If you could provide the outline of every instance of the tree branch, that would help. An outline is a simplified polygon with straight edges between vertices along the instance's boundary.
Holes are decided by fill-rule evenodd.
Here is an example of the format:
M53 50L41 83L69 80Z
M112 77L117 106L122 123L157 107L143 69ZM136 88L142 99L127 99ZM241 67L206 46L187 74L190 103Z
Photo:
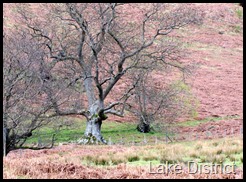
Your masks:
M82 115L86 117L87 119L88 117L88 112L85 110L77 110L79 111L73 110L69 110L71 111L59 111L59 113L48 114L42 115L39 117L42 119L46 118L50 118L58 116L62 116L77 115Z
M53 134L51 144L50 146L36 147L20 147L20 149L29 149L36 150L49 149L53 148L55 140L55 135L57 134Z
M103 113L108 114L112 114L120 117L124 117L123 112L121 112L111 109L108 110Z

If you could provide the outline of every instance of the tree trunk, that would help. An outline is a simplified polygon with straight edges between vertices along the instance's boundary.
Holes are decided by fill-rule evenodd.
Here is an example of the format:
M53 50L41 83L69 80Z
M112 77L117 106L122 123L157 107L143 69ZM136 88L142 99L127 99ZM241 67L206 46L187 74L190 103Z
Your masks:
M87 118L87 123L85 133L83 138L78 141L78 143L85 144L105 144L107 143L103 138L101 134L101 129L102 121L107 119L103 112L104 105L103 98L99 96L99 98L97 101L96 99L93 88L93 79L86 76L91 75L92 75L92 70L91 66L93 66L89 64L87 65L86 66L86 72L84 76L85 77L84 84L88 101L88 110L90 114Z
M145 113L141 115L139 123L137 127L137 130L140 132L146 133L150 132L151 128L150 127L150 121L152 118Z
M92 119L89 120L88 119L86 128L85 133L85 139L87 139L88 140L84 142L87 144L102 144L100 143L104 144L107 144L107 142L106 142L101 134L101 131L102 119L99 119L101 118L97 116L93 116Z
M137 130L140 132L146 133L150 132L150 125L143 122L140 122L137 127Z
M7 140L6 142L7 138L7 134L8 136L7 129L3 127L3 156L6 156L7 152L6 154L7 151L6 148L6 144Z
M107 144L107 142L106 142L101 134L101 130L102 120L99 116L95 115L93 117L87 121L87 123L85 133L83 138L78 141L78 143L83 144Z
M10 151L15 149L15 136L14 134L10 135L10 133L9 135L10 129L6 128L3 128L3 156L6 156Z
M86 128L84 136L80 141L79 139L79 143L84 144L107 144L107 143L104 139L101 133L101 129L102 121L107 119L107 116L102 112L103 113L99 113L101 108L103 107L102 103L98 101L96 101L90 108L90 117L88 117Z

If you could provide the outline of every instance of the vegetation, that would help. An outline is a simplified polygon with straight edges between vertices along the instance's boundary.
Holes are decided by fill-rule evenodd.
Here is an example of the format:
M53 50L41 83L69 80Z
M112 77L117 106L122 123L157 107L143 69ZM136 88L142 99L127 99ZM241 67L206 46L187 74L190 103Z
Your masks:
M243 11L240 9L236 9L235 11L239 19L241 19L243 16Z
M83 133L86 126L86 122L85 120L77 119L73 118L74 122L72 126L70 127L64 126L60 127L59 131L58 132L56 126L52 127L51 123L50 126L46 126L42 127L38 130L35 131L31 137L27 139L26 144L30 146L30 145L37 144L39 140L42 143L50 139L53 134L56 133L56 138L55 145L58 145L60 143L68 142L72 143L79 139ZM125 122L127 123L119 123L112 121L106 121L102 127L102 134L104 134L106 140L111 140L111 143L117 143L124 142L128 143L133 142L133 140L138 143L143 142L145 136L148 141L152 140L153 141L155 136L159 137L163 137L163 132L155 132L153 131L145 134L141 133L139 133L136 129L136 125L133 121L133 123Z
M132 145L134 141L136 145L137 144L144 144L144 141L147 141L149 143L155 143L159 141L163 142L166 140L165 136L166 134L172 138L175 136L175 133L171 132L169 125L163 125L160 130L158 123L152 123L153 131L146 133L141 133L136 130L136 124L133 122L123 122L121 123L108 120L110 121L105 122L102 128L102 133L107 141L111 144L128 144ZM83 134L84 130L86 126L86 121L82 119L76 118L71 118L67 117L65 120L72 122L70 124L57 126L56 123L62 123L62 118L57 118L60 119L56 122L52 123L48 126L44 126L33 132L33 135L26 140L26 146L30 146L37 145L40 141L40 144L49 144L54 133L56 134L55 139L55 145L59 145L60 142L65 144L72 143L76 143L80 139ZM171 127L175 128L177 126L189 127L193 127L197 126L202 123L211 122L209 121L217 122L222 120L226 120L236 118L239 116L226 116L224 117L210 117L200 120L189 120L182 122L177 123ZM216 147L218 144L215 142L212 144ZM167 130L163 129L163 127L169 128Z
M170 164L178 164L187 166L188 161L196 162L198 165L205 164L216 164L231 165L235 164L237 169L242 168L243 162L243 143L242 138L234 137L232 138L228 138L209 140L163 144L140 146L134 146L130 147L119 145L108 146L102 145L97 146L93 145L77 145L73 147L68 147L64 149L60 147L53 149L36 152L37 153L28 151L22 155L17 154L7 160L4 157L4 174L16 178L61 178L61 176L68 178L84 178L80 176L83 175L88 176L85 178L97 178L100 176L104 176L104 178L109 178L108 174L112 175L121 174L121 175L126 174L130 179L132 174L139 175L141 174L135 170L142 170L141 175L146 175L148 172L150 163L156 167L167 162ZM100 172L99 176L92 176ZM121 178L118 176L114 176L114 178ZM43 155L44 152L49 155ZM30 155L27 159L26 155ZM21 162L25 159L25 163ZM30 164L32 167L28 167Z
M35 130L41 126L47 121L62 116L70 116L75 115L84 117L87 123L80 143L85 144L95 143L108 144L101 132L101 126L110 114L124 117L124 111L129 104L127 99L139 92L136 88L142 75L136 75L136 79L130 79L132 73L145 70L151 73L160 68L162 72L177 72L181 75L185 75L190 65L183 65L181 61L182 55L178 45L171 41L164 39L176 30L183 27L202 24L203 20L202 12L189 5L179 5L150 3L145 5L130 3L100 3L96 4L82 3L38 4L38 9L35 4L10 4L6 14L6 5L4 11L4 89L4 109L3 126L6 131L4 137L5 154L17 148L22 148L28 137L32 136ZM152 106L156 112L163 109L162 105L172 94L168 95L155 104L148 100L145 91L139 101ZM128 81L124 88L117 92L117 85L121 80ZM146 132L150 132L148 122L146 122L148 126ZM6 25L13 23L15 28ZM178 109L179 104L176 104L174 110ZM141 89L147 85L140 84ZM154 94L163 89L159 88ZM13 22L8 22L13 17ZM26 120L30 120L28 126ZM147 106L142 110L145 112ZM134 18L137 12L138 16Z
M122 161L128 161L127 164L131 165L131 164L135 165L138 164L134 161L139 161L140 166L144 163L142 161L152 161L154 162L159 161L159 163L164 163L167 161L170 163L186 163L189 161L195 161L200 164L205 163L216 163L231 164L233 161L238 167L244 165L241 159L243 156L243 143L242 139L238 138L225 138L223 139L218 139L210 141L208 140L203 141L183 142L167 144L162 144L150 146L137 146L132 149L128 149L124 152L117 152L113 154L109 152L104 154L104 161L106 158L108 162L102 165L113 165L114 162L110 161L113 156L115 156ZM97 165L97 162L92 161L98 160L99 156L92 156L87 160ZM217 147L213 147L214 142L218 143ZM139 150L138 155L134 152L132 152L135 150ZM233 145L233 148L229 148L226 146L230 146ZM202 145L202 148L197 147ZM150 163L145 163L147 165Z
M182 126L196 126L202 123L205 123L210 121L214 122L222 120L226 120L240 117L238 116L225 116L223 117L208 117L204 119L198 120L190 120L183 122L177 123L177 125Z

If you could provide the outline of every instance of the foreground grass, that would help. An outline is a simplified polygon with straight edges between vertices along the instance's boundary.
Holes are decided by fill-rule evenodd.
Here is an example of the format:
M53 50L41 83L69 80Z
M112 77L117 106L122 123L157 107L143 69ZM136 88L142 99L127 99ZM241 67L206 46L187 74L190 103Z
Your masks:
M199 164L205 164L209 163L218 164L223 163L224 165L229 164L229 165L234 164L240 168L243 164L243 142L242 138L226 138L222 139L206 140L201 141L183 142L166 144L139 146L128 148L123 152L107 152L102 155L101 154L95 155L87 155L83 157L84 162L88 164L95 165L113 165L121 163L127 163L128 165L139 166L147 165L151 162L154 164L167 163L186 163L189 161L193 161Z
M216 164L231 165L235 164L237 170L241 170L243 165L243 139L240 137L236 137L232 138L228 138L208 140L162 144L140 146L108 145L80 145L72 144L63 146L59 146L49 150L31 151L33 150L25 150L21 153L17 151L4 158L3 169L5 178L89 178L139 178L143 177L152 178L159 178L160 176L150 175L149 170L150 162L155 167L161 164L165 164L167 162L170 164L178 164L186 166L188 161L192 161L198 164ZM190 176L186 174L185 178L190 178ZM174 176L177 178L184 178L181 176ZM216 175L215 178L220 178L221 176ZM211 178L208 176L202 176L205 178ZM161 176L162 178L166 178L168 176ZM170 174L170 177L175 177Z
M149 145L139 146L133 146L129 147L120 145L102 146L104 145L94 146L79 146L78 150L82 150L83 155L79 156L79 160L83 164L91 166L106 166L117 165L123 163L130 165L137 166L149 165L150 161L154 164L163 163L186 163L189 161L193 161L200 164L214 163L233 164L235 163L236 166L243 166L243 140L239 137L235 137L231 138L227 137L227 138L209 140L195 141L187 141L172 143L165 144L165 143ZM104 151L102 152L92 152L91 154L83 153L83 148L93 151ZM62 152L57 153L62 157L69 155L69 151ZM111 150L111 148L117 147L125 149L123 151Z

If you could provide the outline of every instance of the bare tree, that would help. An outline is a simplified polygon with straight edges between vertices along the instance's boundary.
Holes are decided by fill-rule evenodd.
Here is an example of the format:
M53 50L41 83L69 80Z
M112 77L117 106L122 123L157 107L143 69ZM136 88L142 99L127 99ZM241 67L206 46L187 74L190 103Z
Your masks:
M189 87L186 82L186 78L192 75L195 70L193 63L182 63L182 59L186 58L185 49L181 48L181 43L171 39L158 44L156 48L161 47L161 48L158 54L148 53L143 54L145 62L139 62L138 66L133 69L130 78L136 82L135 88L133 93L134 97L129 100L127 109L135 115L139 119L137 127L138 131L146 133L153 129L153 123L158 124L158 128L165 130L165 125L169 127L176 122L179 117L186 117L194 111L196 103L194 102L194 98L191 93Z
M38 98L41 93L40 85L41 87L40 81L36 73L37 69L36 63L33 62L33 56L39 58L38 52L36 52L36 46L31 44L30 42L25 42L24 34L20 35L13 36L5 35L3 40L3 89L4 87L3 96L3 131L4 147L5 145L4 152L5 155L10 151L14 149L22 147L28 137L32 136L32 131L44 124L49 122L48 120L44 121L39 117L48 110L49 110L50 106L44 103L40 103ZM31 52L33 54L27 54Z
M102 121L107 120L107 114L112 114L123 117L124 109L127 101L136 85L136 81L129 85L129 87L117 94L114 89L119 81L133 69L139 66L140 62L149 61L146 57L156 57L155 62L162 62L163 65L167 65L177 66L177 64L166 61L169 49L162 49L161 44L170 33L174 30L187 25L201 23L202 18L201 13L194 8L192 4L135 4L113 3L85 4L81 3L68 3L66 4L40 4L39 8L43 16L32 13L32 8L26 4L17 4L17 10L22 26L19 31L23 31L28 33L44 55L38 61L43 63L43 67L47 67L48 72L52 75L44 73L42 78L47 81L42 84L48 100L52 108L49 110L49 114L41 114L39 118L49 118L57 116L72 115L83 115L87 120L87 124L84 138L81 142L86 143L93 142L106 143L101 134L101 129ZM57 90L63 90L60 88L67 88L68 92L56 95ZM74 98L79 104L71 105L67 104ZM118 95L114 102L109 102L108 98ZM62 83L56 80L63 76L64 80ZM84 91L73 92L77 88ZM77 101L80 99L83 100L84 105ZM81 83L84 85L79 84L76 88L76 83ZM72 98L66 99L66 95ZM57 85L54 89L53 84ZM76 93L79 95L72 95Z
M161 82L159 77L159 82L155 79L153 74L147 70L146 72L142 71L139 73L134 73L136 74L134 78L138 80L133 93L134 96L130 99L128 101L126 109L134 114L138 119L137 130L141 132L146 133L158 130L162 132L166 132L168 127L169 131L170 130L175 128L171 128L176 121L181 117L183 118L188 117L193 114L196 109L196 103L195 99L190 90L189 86L185 83L183 79L178 79L178 77L172 80L169 80L169 83ZM161 76L162 80L166 77Z

